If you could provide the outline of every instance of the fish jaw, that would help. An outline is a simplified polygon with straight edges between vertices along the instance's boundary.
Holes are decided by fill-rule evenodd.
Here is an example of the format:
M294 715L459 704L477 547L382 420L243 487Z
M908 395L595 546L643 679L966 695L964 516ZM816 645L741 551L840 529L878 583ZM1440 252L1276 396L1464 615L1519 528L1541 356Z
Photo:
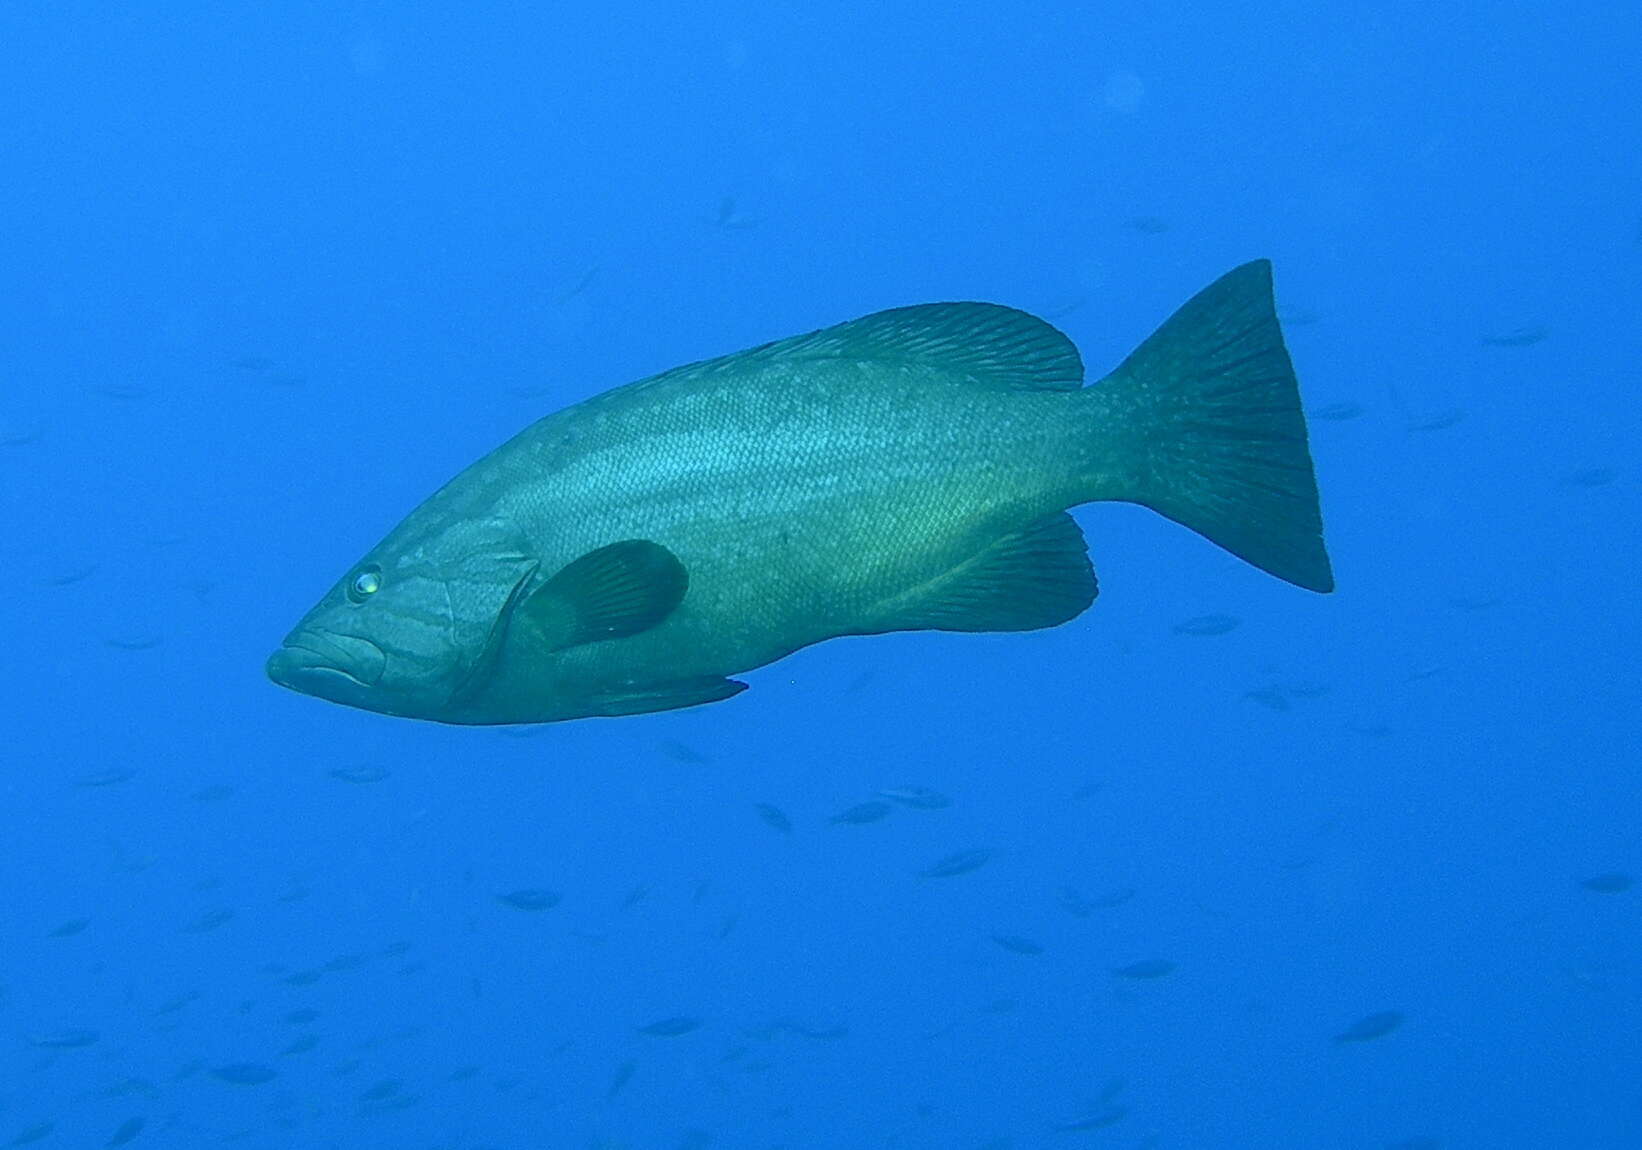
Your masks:
M288 636L267 661L266 673L272 681L291 690L341 704L375 710L381 708L373 702L374 690L385 672L386 657L381 648L367 638L299 628Z

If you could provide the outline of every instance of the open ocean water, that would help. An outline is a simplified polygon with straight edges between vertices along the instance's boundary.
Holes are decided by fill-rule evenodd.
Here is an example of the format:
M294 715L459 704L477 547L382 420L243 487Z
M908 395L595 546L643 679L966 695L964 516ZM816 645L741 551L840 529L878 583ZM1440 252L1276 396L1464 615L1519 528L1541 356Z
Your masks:
M270 5L7 3L0 7L0 1000L0 1148L539 1150L1601 1150L1642 1145L1642 771L1637 662L1642 344L1642 17L1634 3L1436 5L1432 4ZM651 373L904 304L980 299L1042 315L1077 343L1093 383L1204 284L1267 257L1305 406L1337 591L1320 596L1276 580L1149 510L1114 502L1079 507L1102 594L1065 626L1020 633L909 632L825 642L746 675L743 695L696 709L525 727L444 726L339 706L274 687L263 662L311 603L428 493L536 418Z

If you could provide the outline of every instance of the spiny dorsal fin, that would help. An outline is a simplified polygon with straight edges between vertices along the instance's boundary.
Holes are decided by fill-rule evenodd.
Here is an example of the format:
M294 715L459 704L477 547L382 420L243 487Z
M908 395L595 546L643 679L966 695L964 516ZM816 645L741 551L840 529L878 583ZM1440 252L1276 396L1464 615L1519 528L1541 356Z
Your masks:
M981 553L937 579L901 597L887 610L881 630L1020 631L1053 627L1074 618L1093 602L1099 590L1082 532L1069 514L1059 513L999 539Z
M518 602L514 622L545 650L560 650L585 643L634 635L659 624L680 604L689 583L685 567L669 549L648 540L625 540L596 549L571 562Z

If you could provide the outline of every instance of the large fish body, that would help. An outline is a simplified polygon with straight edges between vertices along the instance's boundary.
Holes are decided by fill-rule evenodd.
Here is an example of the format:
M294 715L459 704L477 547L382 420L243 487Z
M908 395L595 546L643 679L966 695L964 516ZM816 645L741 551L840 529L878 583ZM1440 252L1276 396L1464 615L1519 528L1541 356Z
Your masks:
M525 723L662 710L725 699L745 686L731 677L830 637L916 629L1029 631L1076 617L1097 594L1084 540L1066 509L1101 499L1143 503L1284 580L1321 592L1333 588L1297 386L1272 305L1269 263L1238 267L1192 299L1102 382L1086 388L1077 349L1050 324L1004 306L957 302L896 309L628 384L546 417L468 468L410 514L309 612L267 664L273 680L299 691L376 712L455 723Z

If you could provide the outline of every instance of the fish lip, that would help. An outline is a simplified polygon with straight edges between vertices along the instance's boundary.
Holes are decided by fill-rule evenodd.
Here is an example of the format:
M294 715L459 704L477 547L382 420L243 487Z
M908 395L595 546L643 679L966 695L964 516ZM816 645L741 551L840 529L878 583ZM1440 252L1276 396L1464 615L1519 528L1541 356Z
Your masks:
M277 684L306 693L325 695L324 687L366 689L373 687L381 680L386 668L386 655L379 646L366 638L307 629L293 632L269 658L265 668L268 677Z

